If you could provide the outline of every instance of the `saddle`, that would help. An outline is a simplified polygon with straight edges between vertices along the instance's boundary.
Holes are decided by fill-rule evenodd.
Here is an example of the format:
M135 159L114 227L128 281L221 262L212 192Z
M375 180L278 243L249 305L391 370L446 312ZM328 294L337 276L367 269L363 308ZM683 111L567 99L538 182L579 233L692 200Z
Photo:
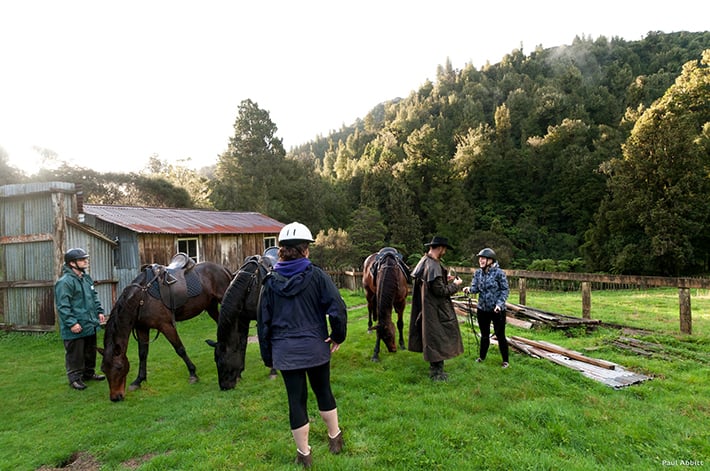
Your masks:
M172 311L186 304L188 298L196 295L200 293L202 289L199 277L191 271L195 264L194 260L190 258L187 254L179 252L175 255L167 266L155 264L150 265L148 269L152 271L156 283L151 286L149 293L155 297L162 300L165 306Z
M392 247L385 247L378 251L375 257L375 261L370 269L373 279L376 279L376 275L379 268L379 264L385 257L390 256L394 257L400 270L404 273L408 283L411 283L411 277L409 268L406 264L403 259L403 255L394 248Z

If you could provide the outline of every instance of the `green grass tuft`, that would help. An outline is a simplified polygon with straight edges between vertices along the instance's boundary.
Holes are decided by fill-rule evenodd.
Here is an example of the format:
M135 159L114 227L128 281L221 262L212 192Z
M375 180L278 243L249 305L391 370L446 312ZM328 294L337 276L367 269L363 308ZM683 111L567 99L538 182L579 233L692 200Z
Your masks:
M453 469L520 470L661 469L664 461L694 460L710 466L710 316L710 295L693 292L693 336L679 335L677 293L673 290L592 293L592 317L651 331L636 337L663 347L648 358L612 346L621 334L619 329L523 330L508 326L509 334L550 342L653 376L652 380L616 391L570 369L512 352L510 369L500 369L500 356L494 345L485 363L476 363L475 342L466 323L461 325L467 352L444 365L451 378L447 383L431 383L422 355L407 351L381 352L379 363L370 362L376 335L367 332L367 312L362 292L343 292L350 310L348 339L332 359L332 380L346 442L345 452L337 457L328 453L326 432L313 397L309 399L314 468L333 470L449 470ZM0 332L2 419L0 423L0 469L23 470L65 466L77 453L93 457L105 469L294 470L295 449L289 428L285 391L281 379L270 380L255 343L249 346L243 379L233 391L219 391L212 350L203 340L216 337L216 324L205 316L178 324L178 329L201 378L197 384L189 384L185 366L162 335L150 345L147 383L120 403L109 402L107 384L91 382L86 392L70 390L64 375L62 342L56 334L27 334ZM528 292L528 306L569 315L580 315L581 294ZM137 347L132 339L128 356L132 365L129 381L136 377Z

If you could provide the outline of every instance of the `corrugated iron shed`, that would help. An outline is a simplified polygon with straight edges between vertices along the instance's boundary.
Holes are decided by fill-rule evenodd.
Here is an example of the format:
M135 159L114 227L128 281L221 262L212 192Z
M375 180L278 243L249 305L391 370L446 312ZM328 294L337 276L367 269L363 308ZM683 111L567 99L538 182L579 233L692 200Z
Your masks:
M97 205L84 204L83 208L86 214L92 215L99 219L131 230L137 233L172 234L233 234L278 233L285 224L257 212L237 212L191 209L161 208Z

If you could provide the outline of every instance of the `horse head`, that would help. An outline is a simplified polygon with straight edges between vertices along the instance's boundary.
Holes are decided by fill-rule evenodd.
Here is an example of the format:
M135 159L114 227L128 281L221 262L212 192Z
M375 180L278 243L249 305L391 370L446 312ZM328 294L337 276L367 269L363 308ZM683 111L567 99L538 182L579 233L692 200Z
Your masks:
M271 267L271 262L269 258L256 255L247 258L235 275L226 291L222 300L218 322L217 335L217 341L207 340L208 345L214 347L214 358L218 374L218 382L221 390L233 389L240 378L243 370L248 333L249 322L256 319L261 283Z
M127 357L127 349L131 331L136 319L140 305L140 294L143 288L135 283L128 286L119 297L112 310L105 328L104 341L104 348L99 351L102 357L101 369L106 376L109 387L109 396L111 401L115 402L124 400L126 387L126 380L130 367L130 363Z

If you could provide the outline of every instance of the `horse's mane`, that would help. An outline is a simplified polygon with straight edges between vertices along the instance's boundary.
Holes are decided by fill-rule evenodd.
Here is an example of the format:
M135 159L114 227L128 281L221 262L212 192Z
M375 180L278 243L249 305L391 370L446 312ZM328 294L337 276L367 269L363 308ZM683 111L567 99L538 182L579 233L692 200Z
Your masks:
M243 310L248 297L245 294L250 288L254 281L257 281L260 261L251 257L245 261L234 276L222 300L218 322L217 336L219 342L222 338L226 338L234 331L239 319L239 313Z
M115 338L123 325L122 322L128 321L126 313L131 313L137 311L137 302L135 294L136 294L136 289L128 289L133 286L140 286L142 282L146 279L146 275L143 271L131 282L131 284L122 291L112 309L108 320L105 327L105 336L115 343Z

